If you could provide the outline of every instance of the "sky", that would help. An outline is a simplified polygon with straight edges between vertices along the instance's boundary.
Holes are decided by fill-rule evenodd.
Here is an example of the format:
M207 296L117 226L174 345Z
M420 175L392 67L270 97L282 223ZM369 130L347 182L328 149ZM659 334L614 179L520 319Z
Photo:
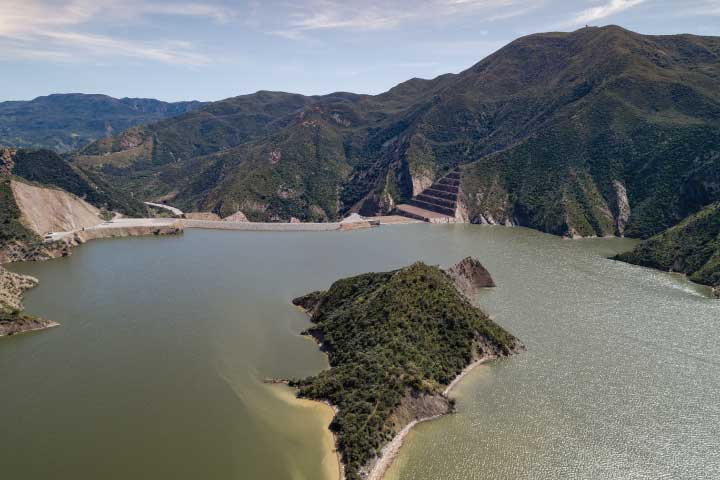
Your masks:
M462 71L518 37L537 32L574 30L587 24L595 26L615 24L640 33L720 35L720 0L292 0L0 0L0 100L25 100L53 93L102 93L117 97L149 97L168 101L191 100L211 101L262 90L279 90L313 95L342 91L376 94L412 77L431 78L445 73Z

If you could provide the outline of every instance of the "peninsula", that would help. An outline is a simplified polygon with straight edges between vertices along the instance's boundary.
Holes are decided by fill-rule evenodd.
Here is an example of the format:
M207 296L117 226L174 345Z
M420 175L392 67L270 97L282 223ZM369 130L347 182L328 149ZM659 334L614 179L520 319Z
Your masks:
M300 397L327 402L338 408L330 427L337 437L337 445L348 480L381 476L394 449L383 449L394 437L403 435L417 422L452 412L453 402L447 396L448 386L471 365L481 361L510 355L524 348L519 341L472 304L469 295L473 288L492 285L492 280L479 262L467 258L449 272L420 262L389 272L364 274L336 281L327 291L311 293L292 301L308 312L314 325L306 333L313 336L328 355L331 368L309 378L291 381Z
M684 273L693 281L713 288L713 292L716 297L720 297L720 203L714 203L688 218L679 224L639 244L634 250L615 256L617 260L652 268L668 271Z

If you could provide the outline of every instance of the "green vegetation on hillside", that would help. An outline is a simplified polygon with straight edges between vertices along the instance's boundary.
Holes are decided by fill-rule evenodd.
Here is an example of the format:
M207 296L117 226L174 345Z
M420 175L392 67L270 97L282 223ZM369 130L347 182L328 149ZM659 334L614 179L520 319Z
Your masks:
M616 259L630 263L663 270L680 272L688 275L691 280L703 284L713 286L720 286L720 203L716 203L689 217L679 224L643 242L630 252L618 255Z
M179 115L196 109L204 104L195 101L171 103L150 99L127 98L117 99L105 95L71 94L57 94L41 97L28 101L12 101L0 102L0 145L19 148L48 148L60 152L69 152L109 135L121 132L133 126Z
M376 96L339 93L313 97L265 91L216 102L183 116L140 127L92 144L75 157L75 162L142 200L161 197L186 210L209 210L225 214L239 208L253 220L334 219L353 209L366 214L384 213L409 198L420 180L433 180L462 164L462 190L471 221L510 221L560 235L624 235L649 238L720 198L720 38L687 35L647 36L612 26L563 33L534 34L518 39L458 75L444 75L431 80L412 79Z
M40 240L33 232L24 227L20 220L21 212L16 202L12 191L10 178L4 176L0 176L0 251L10 244L17 242L25 244L35 243Z
M329 402L339 408L330 428L336 433L348 480L359 479L359 469L370 461L395 434L391 420L392 412L406 395L439 394L476 356L497 354L507 355L518 347L518 341L470 303L455 287L449 276L439 268L416 263L403 269L384 273L370 273L336 281L327 292L318 292L296 299L294 303L310 309L314 326L308 331L319 340L329 355L331 369L309 378L291 383L298 388L300 396Z
M74 194L100 208L118 211L130 216L145 216L146 208L142 203L119 191L104 180L95 174L86 172L70 164L63 158L51 150L37 150L19 149L14 157L14 167L11 173L27 180L48 186L54 186Z

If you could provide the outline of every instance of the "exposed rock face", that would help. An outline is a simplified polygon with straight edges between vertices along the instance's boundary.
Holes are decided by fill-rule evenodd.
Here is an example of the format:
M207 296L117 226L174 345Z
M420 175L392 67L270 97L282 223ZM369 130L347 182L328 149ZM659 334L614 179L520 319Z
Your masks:
M17 151L16 149L0 149L0 176L5 175L10 175L13 169L14 165L14 157Z
M27 315L20 313L23 307L22 302L23 293L27 290L37 285L38 280L33 277L14 273L6 270L0 266L0 337L12 335L28 331L43 329L58 325L57 323Z
M237 211L237 212L223 219L223 221L232 222L248 222L248 218L246 216L242 211Z
M57 323L52 321L18 313L12 313L8 314L4 313L0 313L0 337L13 335L26 332L46 329L60 325Z
M477 259L471 257L467 257L446 271L453 280L457 289L463 293L468 297L472 298L482 288L494 287L496 286L490 274L487 270Z
M416 196L423 192L423 191L427 189L433 184L434 180L433 176L426 174L417 174L412 176L412 195Z
M431 418L446 414L451 411L451 405L447 397L439 394L415 394L408 392L403 398L400 404L394 410L390 419L396 434L400 431L407 425L413 421Z
M70 245L65 242L39 243L34 243L14 242L5 246L0 252L0 264L5 263L10 263L22 261L43 261L51 259L70 255L70 250L73 245Z
M468 208L467 203L467 199L464 193L460 187L457 199L455 217L456 223L470 223L470 217Z
M345 231L349 230L353 230L367 228L371 228L373 225L367 220L358 214L354 213L343 219L340 223L340 229Z
M616 194L616 203L615 208L616 220L616 234L620 236L624 235L626 225L631 214L631 210L627 194L626 187L619 181L615 180L613 184Z
M511 226L515 224L513 208L510 203L509 195L498 177L487 178L474 174L462 175L460 199L464 206L469 223L489 225L500 225Z
M713 289L713 294L716 298L720 298L720 286L718 286Z
M311 316L314 314L316 309L320 304L323 298L323 292L316 291L294 299L292 301L293 304L301 308L307 312Z
M102 220L98 209L77 197L62 190L40 187L13 180L11 184L14 197L22 213L22 221L25 226L40 235L50 232L65 231L70 231L81 228L85 228L100 224Z
M0 308L4 307L10 309L20 310L23 308L22 301L22 297L24 292L38 284L38 280L30 276L17 274L0 267Z

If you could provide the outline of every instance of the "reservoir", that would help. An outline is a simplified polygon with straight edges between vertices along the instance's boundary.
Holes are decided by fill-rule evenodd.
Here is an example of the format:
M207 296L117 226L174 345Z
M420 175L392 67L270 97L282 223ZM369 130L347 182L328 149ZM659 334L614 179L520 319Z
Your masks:
M146 478L185 480L299 480L336 479L337 465L327 428L333 412L323 404L296 401L288 388L264 384L266 377L306 377L329 366L313 341L298 334L310 325L306 315L291 305L291 298L329 286L338 277L402 267L418 260L446 267L472 254L489 269L499 287L481 292L478 304L527 345L527 353L476 368L454 391L459 412L414 428L388 475L393 480L538 479L703 479L720 477L720 302L709 299L708 289L689 283L685 278L608 260L608 256L631 248L635 241L620 239L566 240L526 229L483 226L413 224L349 232L248 232L188 230L181 236L93 241L75 250L73 256L47 262L10 265L11 270L39 277L40 285L26 294L26 311L61 323L61 327L0 340L1 391L4 413L0 429L0 461L4 478L78 480Z

